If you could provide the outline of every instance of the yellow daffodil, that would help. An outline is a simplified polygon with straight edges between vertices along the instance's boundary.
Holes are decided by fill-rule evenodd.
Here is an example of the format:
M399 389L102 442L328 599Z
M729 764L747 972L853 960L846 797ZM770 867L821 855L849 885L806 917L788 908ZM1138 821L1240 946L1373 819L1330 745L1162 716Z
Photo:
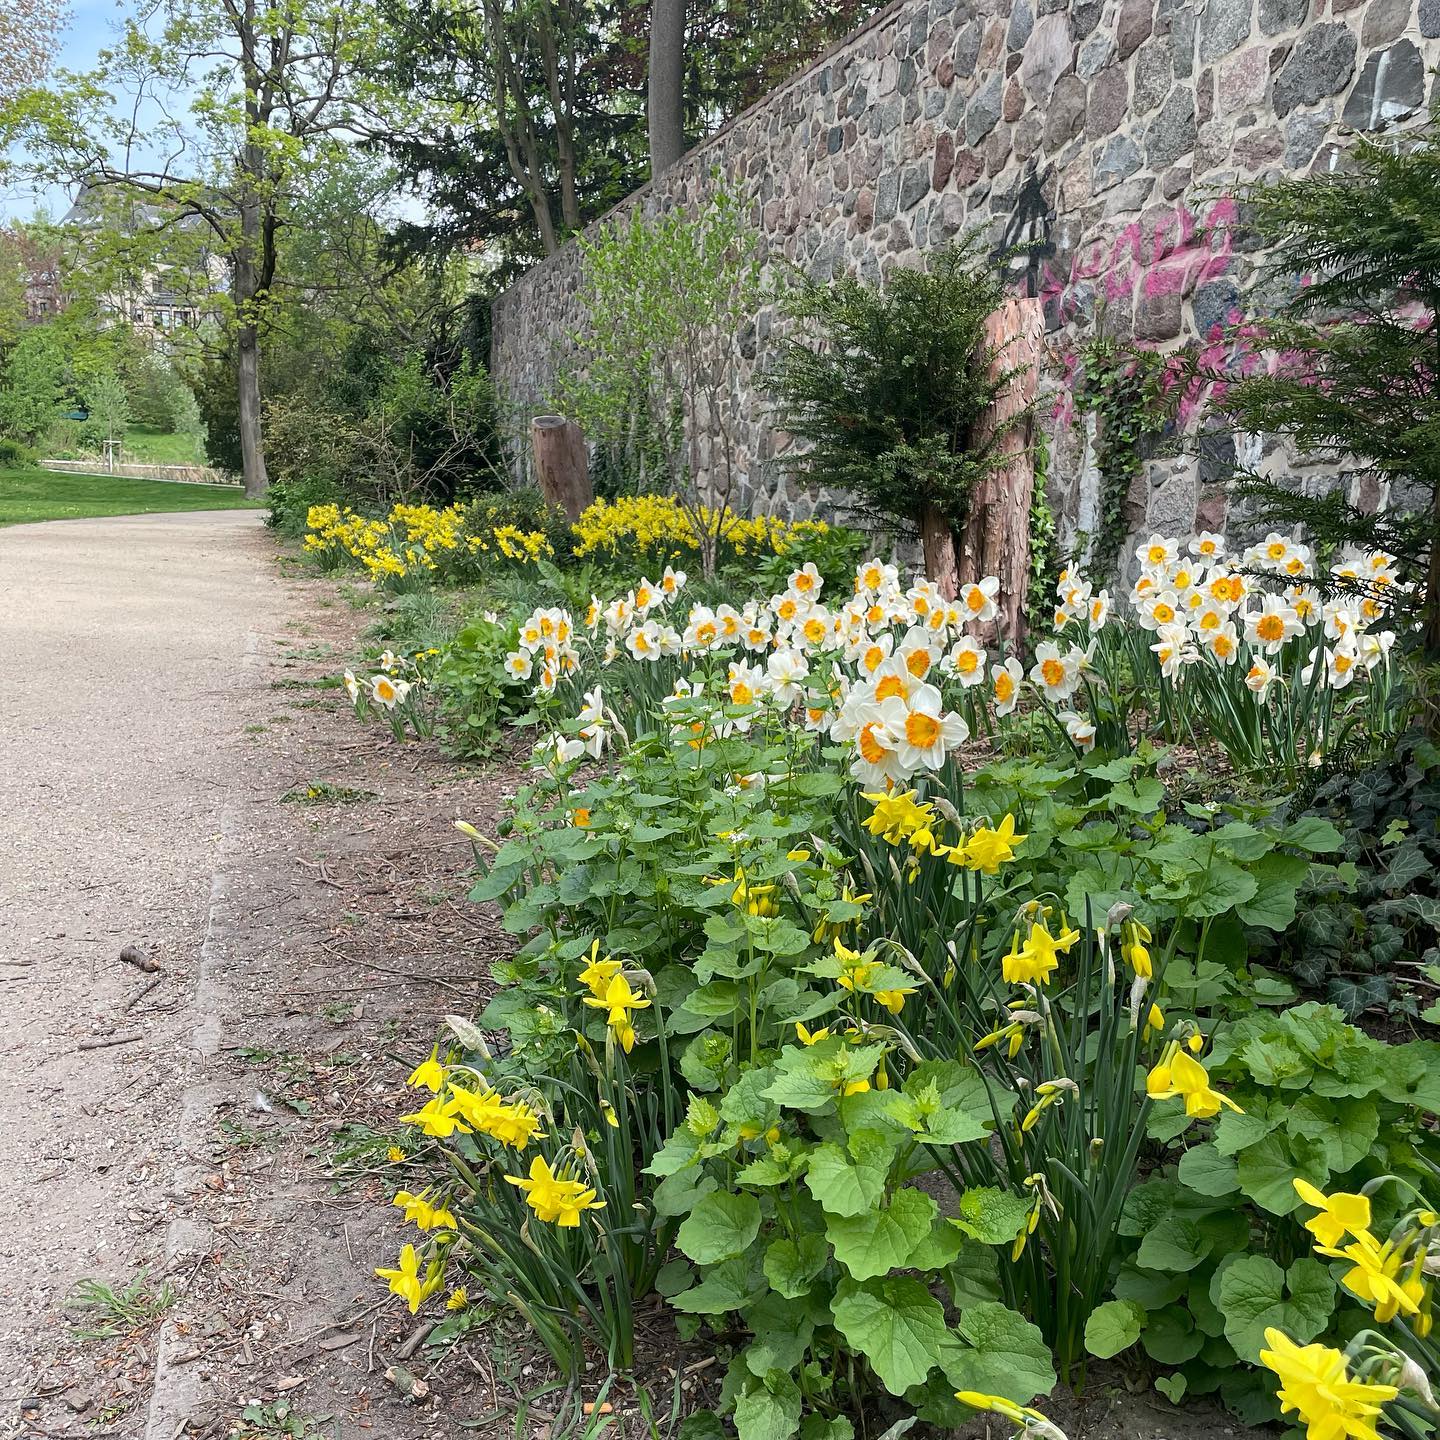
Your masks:
M416 1126L433 1138L447 1138L455 1132L470 1133L470 1127L462 1121L452 1098L446 1098L436 1095L420 1110L401 1117L401 1122Z
M909 840L916 833L932 834L934 821L934 807L932 803L915 803L916 790L890 795L883 792L865 793L863 797L874 805L873 813L863 822L865 830L892 845L897 845Z
M507 1102L496 1092L487 1087L475 1092L455 1086L450 1093L450 1104L475 1132L489 1135L511 1148L522 1150L533 1140L545 1137L540 1129L540 1118L530 1106L523 1102Z
M623 968L621 962L608 958L599 959L599 940L592 942L588 963L579 976L580 981L590 989L593 995L598 997L603 995L611 979Z
M428 1089L433 1093L438 1093L445 1083L445 1068L438 1060L438 1043L432 1050L430 1056L419 1064L409 1075L406 1082L409 1086Z
M388 1281L390 1292L406 1300L410 1313L416 1313L421 1303L443 1283L443 1272L437 1264L428 1265L424 1280L420 1276L418 1255L413 1245L406 1244L401 1251L396 1268L376 1268L375 1275Z
M1139 922L1129 921L1122 928L1121 956L1138 977L1149 980L1153 977L1153 963L1151 953L1146 944L1152 937L1149 929Z
M1048 984L1051 975L1057 967L1059 954L1067 952L1079 939L1079 931L1063 927L1058 935L1052 935L1044 921L1035 921L1031 925L1028 937L1022 946L1017 932L1013 938L1011 950L1002 960L1002 976L1009 984L1030 983Z
M616 974L609 979L603 991L585 998L583 1003L589 1007L605 1010L611 1032L627 1054L632 1050L636 1037L631 1017L634 1012L649 1007L652 1002L636 993L624 975Z
M1149 1007L1145 1023L1143 1039L1147 1040L1154 1034L1162 1033L1165 1027L1165 1017L1158 1004L1152 1003Z
M904 1006L905 997L915 992L916 986L904 987L878 990L873 993L873 999L892 1015L899 1015Z
M1384 1404L1399 1394L1395 1386L1350 1379L1343 1353L1321 1344L1299 1346L1281 1331L1271 1326L1264 1331L1267 1348L1260 1352L1260 1361L1280 1378L1279 1397L1282 1413L1294 1412L1306 1424L1309 1440L1378 1440L1376 1425Z
M823 1027L812 1032L802 1022L796 1021L795 1026L797 1036L803 1045L807 1047L813 1046L828 1038L830 1034L829 1027Z
M1223 1106L1237 1113L1243 1113L1236 1103L1210 1087L1208 1074L1201 1063L1182 1051L1177 1042L1171 1041L1160 1061L1149 1073L1147 1080L1147 1093L1152 1100L1179 1098L1184 1101L1187 1115L1202 1119L1215 1117Z
M956 1399L975 1410L997 1413L1018 1426L1028 1429L1031 1421L1038 1421L1048 1429L1049 1423L1041 1412L1033 1408L1021 1406L1005 1397L981 1392L964 1390L955 1392Z
M952 847L947 857L953 863L960 864L973 871L993 876L998 874L1000 865L1015 859L1014 847L1026 839L1026 835L1016 833L1014 814L1008 814L997 828L979 827L962 846Z
M1351 1243L1342 1247L1317 1245L1318 1253L1334 1258L1351 1260L1353 1267L1341 1277L1342 1283L1363 1303L1372 1307L1377 1323L1387 1323L1399 1313L1414 1315L1419 1314L1422 1292L1419 1286L1407 1284L1401 1277L1406 1265L1404 1246L1388 1241L1382 1244L1366 1231L1356 1235Z
M575 1179L556 1175L543 1157L537 1155L532 1161L527 1178L505 1175L506 1181L524 1192L527 1204L541 1221L555 1224L560 1228L575 1228L579 1225L581 1211L603 1208L603 1202L596 1199L596 1192Z
M431 1205L427 1190L415 1195L407 1191L399 1191L391 1203L404 1209L406 1220L415 1224L423 1231L435 1229L457 1229L453 1214L442 1206Z

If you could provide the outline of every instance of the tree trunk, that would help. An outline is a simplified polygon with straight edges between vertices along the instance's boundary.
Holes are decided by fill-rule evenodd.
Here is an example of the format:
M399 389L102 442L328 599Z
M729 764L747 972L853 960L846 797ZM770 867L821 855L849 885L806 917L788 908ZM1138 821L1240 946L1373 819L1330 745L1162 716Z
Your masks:
M972 495L961 545L960 582L972 583L990 574L999 577L1000 630L1016 649L1024 642L1030 568L1030 515L1035 479L1028 421L1013 426L995 444L1002 461L983 478ZM982 423L975 439L978 445L1034 405L1045 329L1042 301L1029 297L1009 299L986 320L986 344L994 354L990 373L1015 372Z
M260 359L257 327L250 325L241 328L238 338L238 381L239 429L242 453L244 489L248 498L262 498L268 487L268 474L265 460L261 421Z
M652 181L678 161L684 151L682 86L685 36L685 0L652 0L648 87L648 118Z
M934 504L925 504L921 519L921 535L924 567L926 578L936 585L947 600L954 599L958 592L958 574L954 540L949 521Z
M588 472L588 457L583 433L575 423L560 415L547 415L534 418L531 428L532 451L538 483L547 502L563 508L572 524L593 500L593 489Z

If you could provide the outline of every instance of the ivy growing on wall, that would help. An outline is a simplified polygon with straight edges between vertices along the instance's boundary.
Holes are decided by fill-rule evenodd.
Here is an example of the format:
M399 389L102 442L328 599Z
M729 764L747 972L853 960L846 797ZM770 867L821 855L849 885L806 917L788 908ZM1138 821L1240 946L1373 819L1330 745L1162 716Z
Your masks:
M1095 459L1100 479L1099 520L1087 569L1097 583L1114 575L1130 525L1127 502L1134 479L1140 474L1168 417L1165 358L1156 353L1098 332L1079 346L1075 379L1074 405L1077 412L1096 416Z

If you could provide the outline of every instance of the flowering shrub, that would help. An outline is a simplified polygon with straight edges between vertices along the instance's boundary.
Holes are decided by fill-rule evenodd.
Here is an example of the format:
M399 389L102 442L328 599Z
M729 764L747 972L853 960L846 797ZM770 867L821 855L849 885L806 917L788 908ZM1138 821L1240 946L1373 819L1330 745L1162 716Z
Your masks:
M565 1369L593 1343L619 1368L633 1359L635 1305L653 1289L669 1299L683 1335L708 1327L734 1345L719 1403L744 1440L847 1433L848 1416L880 1405L948 1426L981 1409L1036 1435L1055 1431L1030 1405L1062 1375L1079 1384L1090 1357L1124 1357L1172 1398L1211 1389L1252 1414L1275 1409L1254 1366L1272 1321L1303 1344L1356 1322L1325 1270L1296 1251L1297 1176L1316 1186L1418 1172L1439 1101L1429 1043L1384 1046L1323 1005L1285 1008L1294 990L1250 963L1250 935L1292 925L1300 887L1329 872L1341 835L1324 819L1277 819L1272 798L1168 813L1155 738L1186 737L1241 768L1295 764L1386 721L1395 679L1382 619L1391 566L1357 560L1354 596L1303 606L1291 552L1226 564L1203 535L1193 575L1175 543L1152 538L1124 615L1075 575L1063 579L1055 630L1025 665L995 632L997 584L982 579L952 601L869 560L839 603L807 561L770 600L679 608L687 578L671 565L576 616L544 605L517 623L503 666L543 718L535 772L493 841L472 833L482 876L471 898L502 902L505 928L521 942L478 1029L463 1022L417 1077L435 1096L410 1116L446 1162L429 1199L451 1218L384 1275L413 1308L442 1286L469 1281L518 1309ZM1231 683L1263 662L1277 672L1266 687ZM1231 702L1249 728L1206 727Z

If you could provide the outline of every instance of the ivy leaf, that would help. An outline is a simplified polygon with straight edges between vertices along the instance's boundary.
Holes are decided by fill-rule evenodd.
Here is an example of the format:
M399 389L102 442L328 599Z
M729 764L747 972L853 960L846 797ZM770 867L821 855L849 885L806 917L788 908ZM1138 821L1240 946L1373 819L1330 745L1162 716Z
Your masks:
M1191 1189L1204 1196L1216 1198L1233 1194L1240 1189L1236 1161L1232 1156L1221 1154L1213 1143L1208 1141L1188 1149L1179 1161L1178 1178Z
M1038 1328L1002 1303L985 1302L963 1310L958 1332L965 1345L948 1345L944 1361L946 1376L955 1389L1001 1395L1024 1406L1037 1395L1047 1393L1057 1384L1050 1353Z
M964 1233L986 1245L1006 1244L1014 1240L1027 1220L1030 1212L1029 1202L1008 1192L992 1187L971 1187L964 1192L958 1201L957 1214L950 1222Z
M717 1191L703 1197L679 1228L676 1239L678 1249L697 1264L708 1265L743 1255L757 1237L761 1219L759 1201L752 1195Z
M812 1234L802 1234L798 1240L780 1239L773 1242L766 1251L764 1262L764 1274L773 1289L788 1300L798 1298L808 1293L814 1279L824 1267L830 1251L824 1237Z
M1268 1257L1252 1255L1235 1260L1216 1276L1211 1295L1225 1320L1225 1335L1242 1359L1255 1364L1264 1341L1265 1328L1275 1326L1302 1345L1312 1341L1323 1331L1334 1308L1336 1285L1321 1262L1308 1257L1296 1261L1287 1272Z
M1145 1321L1145 1311L1137 1302L1124 1300L1112 1300L1102 1304L1091 1313L1086 1322L1084 1332L1085 1348L1091 1354L1102 1359L1112 1358L1136 1342Z
M811 1153L805 1181L806 1186L829 1214L843 1217L856 1216L873 1211L883 1197L893 1152L876 1131L860 1131L850 1138L850 1153L833 1143L822 1144Z
M919 1280L901 1274L860 1282L848 1277L841 1280L832 1303L833 1321L852 1349L868 1359L877 1376L892 1394L902 1395L908 1387L922 1383L936 1363L948 1335L942 1307Z
M938 1208L930 1196L917 1189L907 1188L897 1191L886 1208L848 1217L827 1216L827 1234L838 1259L856 1280L867 1280L904 1266L912 1253L929 1236Z

